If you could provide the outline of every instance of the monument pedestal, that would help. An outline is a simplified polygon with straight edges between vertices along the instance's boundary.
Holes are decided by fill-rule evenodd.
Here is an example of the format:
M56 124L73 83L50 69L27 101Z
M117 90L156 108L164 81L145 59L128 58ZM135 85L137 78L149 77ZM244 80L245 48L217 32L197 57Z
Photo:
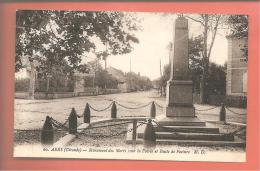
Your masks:
M166 107L166 116L169 117L195 117L195 110L193 105L192 88L192 81L190 80L171 80L167 82L167 98Z
M195 116L195 109L193 105L193 101L192 90L193 86L191 80L171 80L167 82L167 92L166 113L166 117L157 118L160 124L164 126L205 126L205 122L203 122Z

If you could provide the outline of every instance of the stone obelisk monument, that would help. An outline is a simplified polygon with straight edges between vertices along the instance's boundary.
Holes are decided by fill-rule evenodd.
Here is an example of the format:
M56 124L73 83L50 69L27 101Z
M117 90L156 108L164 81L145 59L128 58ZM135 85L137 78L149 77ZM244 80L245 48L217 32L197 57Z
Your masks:
M193 104L193 93L192 95L193 84L191 78L191 74L189 68L188 42L188 20L180 14L175 22L175 27L174 48L174 52L171 58L171 73L169 81L167 82L167 86L166 99L167 97L166 106L166 116L163 120L168 122L171 121L176 122L174 121L191 122L195 122L199 121L195 116L195 110Z
M192 83L189 68L188 44L188 20L180 15L176 20L175 25L174 53L171 57L171 73L169 81L167 83L167 97L166 112L166 116L170 117L174 117L187 116L194 117L195 115L193 104L192 91Z

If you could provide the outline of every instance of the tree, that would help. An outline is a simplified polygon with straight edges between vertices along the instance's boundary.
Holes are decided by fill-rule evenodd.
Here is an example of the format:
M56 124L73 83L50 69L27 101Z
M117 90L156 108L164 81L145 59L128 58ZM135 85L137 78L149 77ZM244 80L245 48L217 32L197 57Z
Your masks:
M188 18L200 24L203 28L203 51L202 56L203 56L202 60L203 72L201 80L200 93L200 98L202 103L207 103L208 101L208 95L209 95L207 91L208 87L208 80L209 61L211 54L211 53L215 40L218 29L219 25L220 27L221 19L224 17L221 15L216 15L202 14L198 14L200 15L192 16L185 16ZM209 36L209 33L211 33L211 36Z
M193 85L193 91L198 92L196 91L200 91L200 85L201 77L203 73L203 65L202 60L203 62L203 55L202 57L203 51L203 37L201 36L196 36L198 37L193 37L189 39L189 47L188 51L189 57L189 67L192 75ZM208 93L211 94L225 94L225 67L213 63L209 63L208 76ZM168 80L169 80L170 76L170 65L168 64L164 67L163 76L161 77L160 84L164 87L165 87Z
M140 76L140 75L133 72L128 72L128 74L127 72L125 76L126 78L126 82L128 86L129 84L130 90L130 91L147 90L151 88L152 87L152 83L149 78L144 76Z
M230 32L228 36L231 37L235 37L239 39L244 38L247 40L248 38L248 16L246 15L231 15L227 18L226 23L229 27ZM248 46L246 45L241 49L244 53L244 55L247 59L248 57Z
M30 62L37 61L39 64L36 69L46 77L53 66L64 66L64 73L72 73L76 70L81 70L87 72L86 66L81 63L84 53L92 52L96 53L98 57L103 57L107 54L123 54L131 52L133 43L138 43L138 39L134 36L134 32L139 28L135 20L132 20L131 15L120 12L93 12L71 11L55 11L21 10L17 12L17 19L16 54L16 61L15 66L17 72L22 66L22 58L28 57ZM96 43L97 40L101 42L108 47L109 51L106 49L101 50L97 48Z

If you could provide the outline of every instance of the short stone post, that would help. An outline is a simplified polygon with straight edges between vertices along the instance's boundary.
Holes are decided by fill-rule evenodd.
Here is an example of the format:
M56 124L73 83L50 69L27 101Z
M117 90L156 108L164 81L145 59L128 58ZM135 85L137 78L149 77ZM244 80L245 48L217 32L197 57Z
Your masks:
M156 143L156 137L155 130L153 126L152 121L153 120L149 119L144 132L144 136L143 139L144 137L144 142L145 146L154 146Z
M135 120L137 119L133 120L133 127L132 140L135 141L136 141L137 127L137 120Z
M68 119L69 119L69 133L72 134L76 134L77 132L77 115L75 109L76 108L72 108L70 115Z
M43 126L41 133L41 144L44 145L53 145L54 141L54 132L52 124L52 121L50 117L48 116L46 116L46 119Z
M225 105L223 102L221 105L220 115L219 120L225 123L226 123L226 112Z
M84 119L84 123L90 123L90 117L91 117L89 105L87 102L85 108L83 115Z
M153 101L151 105L150 112L150 116L151 118L155 118L156 114L156 107L154 101Z
M111 118L117 118L117 108L114 100L111 108Z

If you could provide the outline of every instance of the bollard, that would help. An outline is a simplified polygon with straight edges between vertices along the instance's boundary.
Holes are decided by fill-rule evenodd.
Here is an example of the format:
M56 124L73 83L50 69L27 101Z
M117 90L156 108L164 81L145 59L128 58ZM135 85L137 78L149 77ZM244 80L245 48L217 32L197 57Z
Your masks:
M84 123L90 123L90 115L91 117L89 105L87 102L85 108L83 115L84 119Z
M132 139L135 143L136 140L137 128L137 120L135 120L137 119L133 120L133 128Z
M156 143L156 137L155 130L153 126L151 121L153 120L149 119L144 132L144 142L145 146L154 146Z
M43 126L41 133L41 144L44 145L53 145L54 141L54 132L51 119L49 116L46 116L46 119Z
M226 112L225 105L223 102L221 105L220 115L219 120L224 122L225 124L226 122Z
M151 118L155 118L156 114L156 107L154 101L153 101L151 105L150 112L150 116Z
M77 115L75 109L76 108L72 108L69 118L68 117L69 123L69 133L72 134L76 134L77 132Z
M111 118L117 118L117 108L114 100L111 108Z

